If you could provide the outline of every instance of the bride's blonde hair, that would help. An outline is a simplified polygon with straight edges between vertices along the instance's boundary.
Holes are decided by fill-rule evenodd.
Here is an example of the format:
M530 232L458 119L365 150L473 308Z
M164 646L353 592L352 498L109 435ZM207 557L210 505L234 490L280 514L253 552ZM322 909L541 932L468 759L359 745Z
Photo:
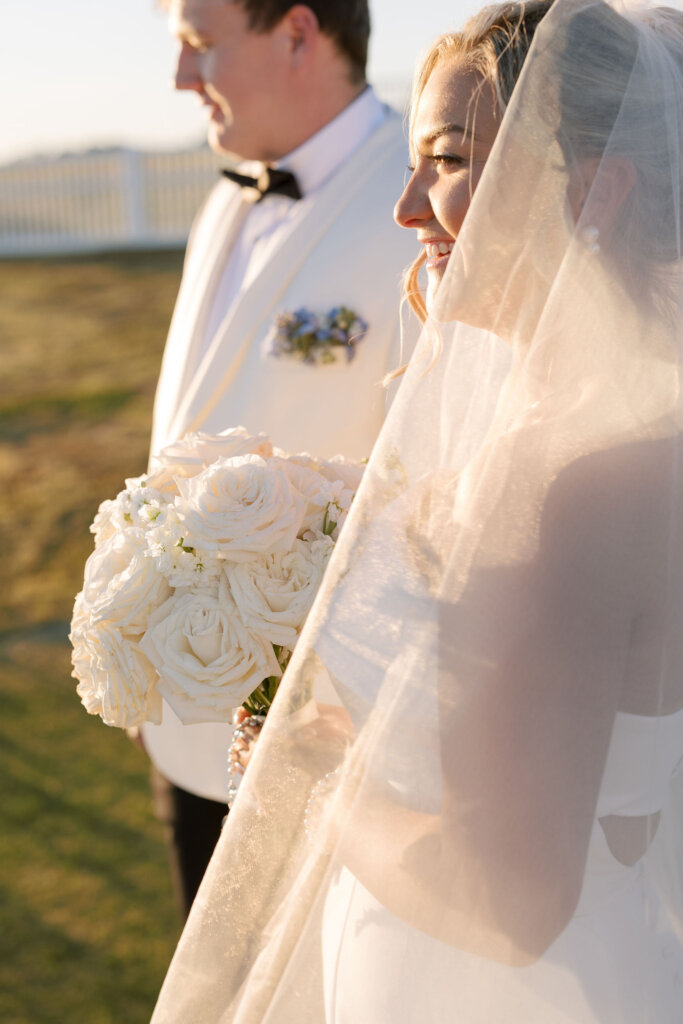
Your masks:
M553 0L529 0L529 2L509 2L486 7L467 21L461 32L443 34L432 46L416 74L412 89L410 107L410 136L412 140L413 124L417 107L428 80L436 67L447 61L457 59L463 61L468 69L480 75L483 84L488 83L494 91L499 113L504 111L509 101L527 55L537 26L551 7ZM419 272L425 261L424 252L420 254L406 272L404 279L405 297L421 321L425 321L427 317L425 301L418 282Z

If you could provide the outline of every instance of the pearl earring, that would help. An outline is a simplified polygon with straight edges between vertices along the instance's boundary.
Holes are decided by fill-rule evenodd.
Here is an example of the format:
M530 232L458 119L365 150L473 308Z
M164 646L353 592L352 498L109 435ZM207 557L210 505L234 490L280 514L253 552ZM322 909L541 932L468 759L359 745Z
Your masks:
M593 254L597 254L600 250L599 237L599 229L594 225L588 225L579 230L578 235L579 239L588 251Z

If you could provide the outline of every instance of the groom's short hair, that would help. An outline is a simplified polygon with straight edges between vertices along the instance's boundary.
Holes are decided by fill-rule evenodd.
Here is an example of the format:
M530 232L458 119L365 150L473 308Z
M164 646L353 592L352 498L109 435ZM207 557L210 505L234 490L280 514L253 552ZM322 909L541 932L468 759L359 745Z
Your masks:
M315 14L321 31L333 40L340 52L348 59L354 81L364 81L370 31L370 20L368 0L303 0L304 4ZM233 0L247 12L250 29L266 32L271 30L295 4L288 0Z

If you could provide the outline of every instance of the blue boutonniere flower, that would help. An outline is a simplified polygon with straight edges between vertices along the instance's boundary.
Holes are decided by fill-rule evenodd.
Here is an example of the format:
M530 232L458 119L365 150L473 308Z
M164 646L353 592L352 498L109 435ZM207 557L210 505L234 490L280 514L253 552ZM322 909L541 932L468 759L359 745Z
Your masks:
M275 332L270 353L276 356L288 355L310 364L323 364L337 361L337 350L342 349L347 361L353 360L356 346L366 333L368 324L349 307L339 306L324 314L316 314L305 308L278 314L275 319Z

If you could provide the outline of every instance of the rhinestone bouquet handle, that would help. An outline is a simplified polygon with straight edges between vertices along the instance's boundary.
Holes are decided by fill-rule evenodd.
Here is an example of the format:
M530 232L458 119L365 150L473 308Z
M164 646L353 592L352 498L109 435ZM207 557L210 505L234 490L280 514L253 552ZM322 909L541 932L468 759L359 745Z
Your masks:
M256 741L266 719L266 715L250 715L240 720L238 716L241 709L237 709L233 716L234 727L232 741L228 753L228 793L227 798L228 806L231 808L236 798L246 767L245 756Z

